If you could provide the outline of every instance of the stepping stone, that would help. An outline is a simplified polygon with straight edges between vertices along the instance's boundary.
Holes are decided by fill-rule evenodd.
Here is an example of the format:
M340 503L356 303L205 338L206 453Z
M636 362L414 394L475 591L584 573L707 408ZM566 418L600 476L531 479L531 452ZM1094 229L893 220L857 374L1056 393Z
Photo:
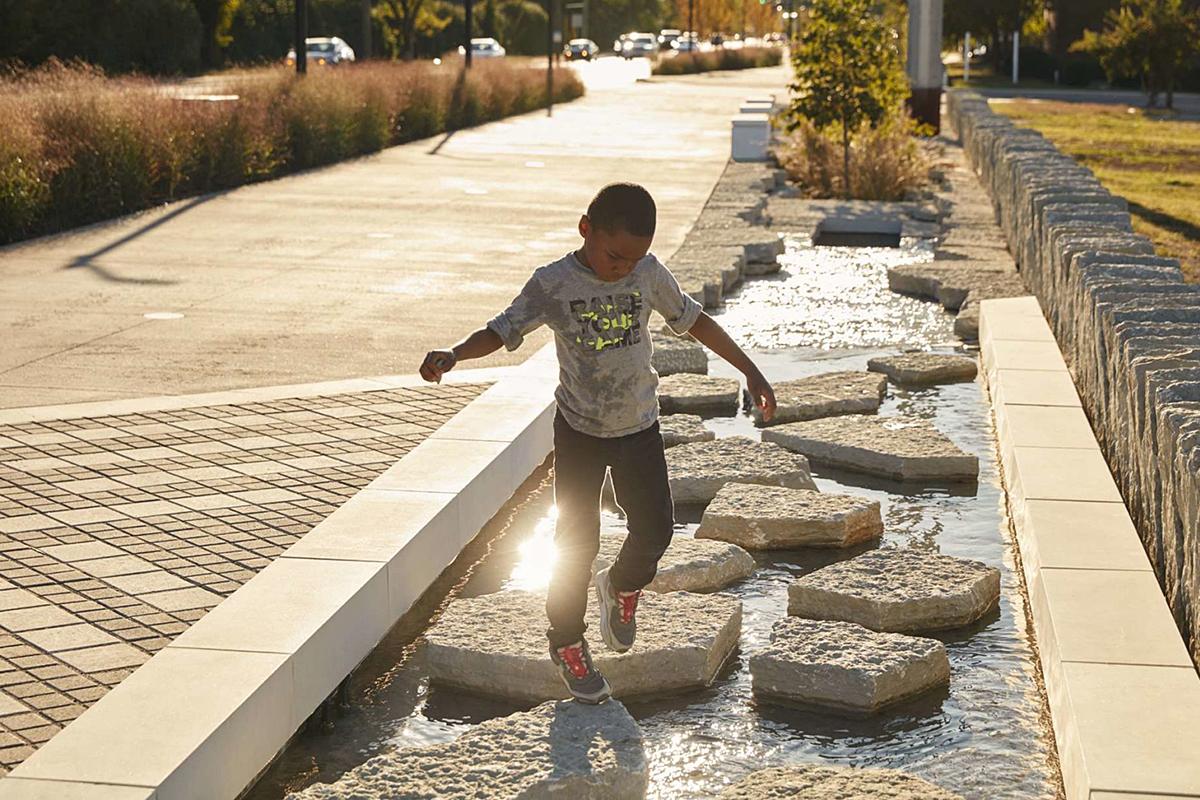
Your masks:
M836 709L857 716L866 716L949 683L950 669L945 646L936 639L909 636L897 633L880 633L850 622L805 619L789 617L773 625L769 647L750 657L754 693L795 703Z
M675 414L659 417L660 431L664 441L664 446L669 448L681 444L703 441L709 441L716 438L715 432L705 428L701 417L697 415L685 414Z
M676 535L660 560L655 578L645 589L650 592L663 593L683 591L690 592L713 592L749 577L755 569L755 561L749 553L737 545ZM595 570L613 564L627 534L624 530L616 531L602 531Z
M754 441L746 437L728 437L710 441L685 444L666 450L666 458L671 491L675 503L679 505L706 503L714 498L723 485L734 482L807 489L817 489L810 476L807 459L790 452L777 445Z
M594 707L570 701L548 701L528 711L490 720L474 726L450 743L397 749L372 758L329 784L317 784L287 796L288 800L360 800L364 798L452 798L481 797L512 800L535 797L571 797L619 800L644 796L648 785L649 771L640 728L621 702L613 700Z
M961 381L969 381L974 379L977 373L977 364L975 358L965 356L922 352L912 352L895 355L868 359L868 370L884 374L895 383L902 385L917 386L924 386Z
M878 538L883 530L879 502L851 495L824 493L813 490L731 483L724 486L706 508L695 536L701 539L713 539L733 543L752 550L789 549L806 547L845 548Z
M661 378L678 373L687 373L708 374L708 361L706 349L697 343L672 336L670 337L654 337L653 342L652 365Z
M722 414L736 414L741 384L736 379L713 377L688 373L676 373L660 380L658 390L660 408L664 414L708 412Z
M885 395L887 382L885 377L865 371L839 371L820 374L800 379L782 381L773 385L777 406L776 413L769 425L774 425L846 414L869 414L877 411ZM751 411L756 426L764 426L761 412L756 406Z
M976 481L978 473L978 459L963 451L925 420L916 418L878 417L852 415L787 424L765 429L762 434L763 441L776 443L788 449L830 466L899 480Z
M980 562L911 549L883 548L817 570L793 582L789 587L788 614L813 619L831 619L857 623L876 631L899 632L948 629L967 625L981 618L998 603L1000 572Z
M545 594L513 590L453 601L425 635L427 668L432 681L471 692L529 702L566 698L568 693L547 653ZM604 673L617 697L660 695L707 687L735 648L740 635L742 611L740 601L722 595L681 592L644 594L639 604L637 642L632 650L619 656L604 645L598 631L599 612L593 591L588 592L589 643L597 667Z
M861 769L812 765L790 765L756 771L738 783L728 788L718 796L720 800L765 800L769 798L822 798L826 800L963 800L960 796L918 778L899 771L880 769Z

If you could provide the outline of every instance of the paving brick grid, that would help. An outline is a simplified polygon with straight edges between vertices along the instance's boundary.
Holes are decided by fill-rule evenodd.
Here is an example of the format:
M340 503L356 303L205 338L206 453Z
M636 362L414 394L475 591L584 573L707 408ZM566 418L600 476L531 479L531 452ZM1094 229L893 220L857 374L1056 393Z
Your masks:
M0 775L6 773L109 690L477 396L485 384L403 388L113 416L0 426Z

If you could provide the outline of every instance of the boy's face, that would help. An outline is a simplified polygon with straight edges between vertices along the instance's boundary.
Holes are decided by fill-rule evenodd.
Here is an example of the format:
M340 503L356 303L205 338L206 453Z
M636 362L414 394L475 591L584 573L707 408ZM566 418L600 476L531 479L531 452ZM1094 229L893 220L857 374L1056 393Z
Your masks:
M586 257L586 264L602 281L611 282L619 280L630 274L636 265L648 252L652 243L653 236L638 236L623 230L611 231L592 225L588 217L584 214L579 221L579 232L584 239L583 250Z

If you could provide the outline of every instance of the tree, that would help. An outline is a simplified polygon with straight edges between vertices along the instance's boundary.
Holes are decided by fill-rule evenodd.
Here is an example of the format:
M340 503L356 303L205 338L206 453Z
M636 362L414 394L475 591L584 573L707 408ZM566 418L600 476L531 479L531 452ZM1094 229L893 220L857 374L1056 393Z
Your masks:
M908 91L901 60L898 34L880 19L869 0L812 0L808 21L797 41L793 58L795 81L791 87L795 98L790 110L795 119L788 128L793 131L805 118L819 130L839 129L843 153L844 191L850 197L850 135L864 125L877 125L898 109Z
M221 65L223 48L231 42L230 31L240 0L191 0L202 25L202 35L200 47L200 55L202 66L208 70Z

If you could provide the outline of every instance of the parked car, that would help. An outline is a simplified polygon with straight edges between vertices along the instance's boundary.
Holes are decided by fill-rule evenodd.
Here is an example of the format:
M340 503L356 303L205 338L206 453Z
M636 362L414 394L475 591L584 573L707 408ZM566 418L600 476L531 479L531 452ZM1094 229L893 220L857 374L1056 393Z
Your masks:
M657 37L657 41L660 49L666 49L671 48L673 44L683 33L677 29L662 29Z
M568 60L584 60L589 61L599 55L599 49L595 42L589 39L580 38L571 40L564 46L563 53L564 58Z
M688 33L682 35L672 43L671 48L679 52L693 52L699 50L700 46L695 34Z
M356 58L353 50L343 39L336 37L313 37L305 39L307 64L321 66L335 66L339 64L353 62ZM287 62L290 66L295 64L296 56L294 47L288 50L286 57Z
M624 35L624 40L620 53L626 60L638 57L652 58L657 54L658 48L656 37L652 34L632 32Z
M489 58L504 57L506 54L506 50L496 39L489 37L484 37L480 38L471 38L470 43L473 58ZM465 47L460 45L458 51L460 55L465 55Z

